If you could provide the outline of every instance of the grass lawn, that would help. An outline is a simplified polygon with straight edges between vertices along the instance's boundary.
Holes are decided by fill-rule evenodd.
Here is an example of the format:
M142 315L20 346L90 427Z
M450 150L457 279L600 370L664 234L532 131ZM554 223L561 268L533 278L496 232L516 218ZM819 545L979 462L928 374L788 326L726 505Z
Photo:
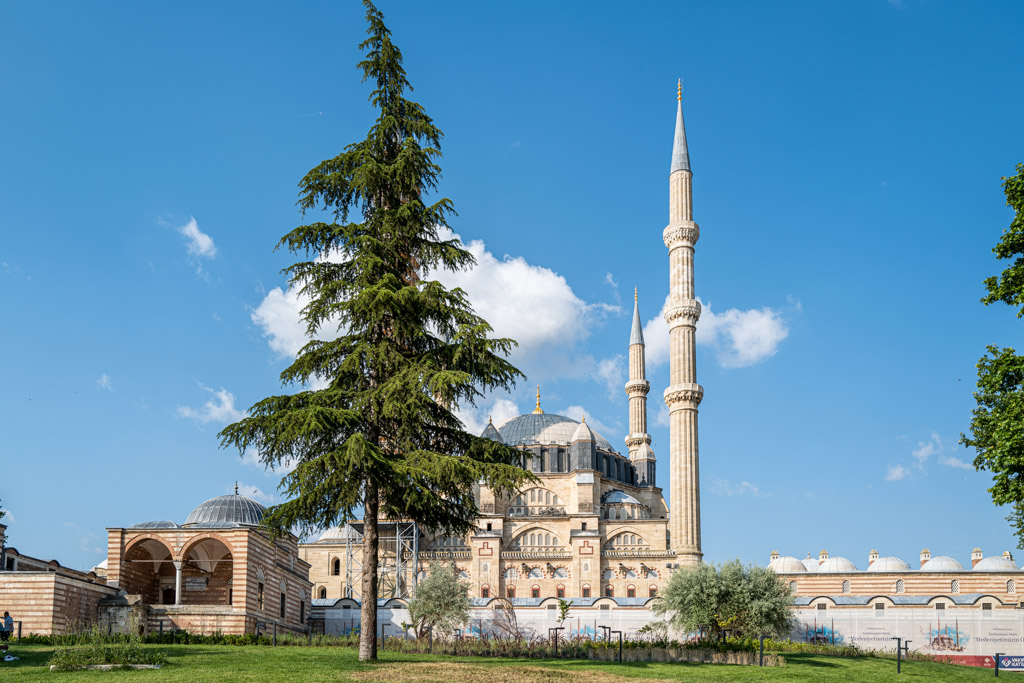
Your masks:
M164 651L170 663L162 670L99 672L95 671L50 673L47 662L54 648L47 646L11 646L12 653L22 658L18 662L0 663L0 681L178 681L186 683L205 681L273 681L280 680L313 681L344 680L378 682L407 681L438 681L446 683L521 683L535 681L566 683L610 683L618 681L711 680L878 681L882 680L931 679L950 681L992 679L993 670L925 662L905 662L902 675L897 679L894 660L866 658L843 658L791 653L785 655L788 665L783 668L764 668L723 665L604 663L576 660L500 659L449 657L382 652L380 663L370 666L358 664L356 650L350 648L254 647L190 645L146 645Z

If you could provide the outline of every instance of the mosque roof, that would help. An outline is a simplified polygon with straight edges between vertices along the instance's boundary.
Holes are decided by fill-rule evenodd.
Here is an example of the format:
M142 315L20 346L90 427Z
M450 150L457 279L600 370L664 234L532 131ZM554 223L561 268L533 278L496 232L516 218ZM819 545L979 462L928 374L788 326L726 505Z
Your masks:
M680 170L690 170L690 166L688 152L681 100L682 98L682 85L680 79L678 94L678 98L677 113L670 174Z
M858 571L853 562L843 557L836 556L827 559L818 567L818 572L823 573L849 573Z
M255 526L260 524L266 512L266 508L257 502L237 494L220 496L204 501L192 511L186 520L185 525L200 525L209 526L210 524L227 525L232 523Z
M869 572L902 572L909 571L910 567L908 563L899 558L890 556L880 557L870 564L866 571Z
M168 529L179 528L178 524L172 521L165 521L155 521L145 522L133 525L128 528L135 529Z
M818 572L819 568L819 560L813 557L808 553L807 557L801 561L804 565L808 572Z
M481 437L490 439L499 443L503 443L502 437L498 431L494 426L489 418L489 423L482 433Z
M518 416L507 421L498 427L497 430L505 444L512 446L524 444L549 444L570 445L580 423L568 417L547 413L535 413ZM598 449L609 451L615 451L610 442L598 433L591 430L594 435L595 444ZM487 430L480 436L487 436Z
M998 572L1011 571L1016 571L1018 570L1014 562L1003 556L991 556L981 560L973 567L973 571L994 571Z
M638 309L638 303L636 294L635 293L634 308L632 326L629 344L631 346L637 344L644 344L642 325Z
M602 503L616 503L641 504L638 500L619 489L614 489L602 495L601 499Z
M801 573L809 571L804 563L800 560L794 557L788 556L781 556L769 562L768 568L777 573Z
M925 572L942 572L963 571L963 567L958 561L951 557L945 556L937 556L928 560L921 566L920 571Z
M349 524L332 527L323 532L317 540L317 542L344 541L350 538L358 540L362 540L362 535Z

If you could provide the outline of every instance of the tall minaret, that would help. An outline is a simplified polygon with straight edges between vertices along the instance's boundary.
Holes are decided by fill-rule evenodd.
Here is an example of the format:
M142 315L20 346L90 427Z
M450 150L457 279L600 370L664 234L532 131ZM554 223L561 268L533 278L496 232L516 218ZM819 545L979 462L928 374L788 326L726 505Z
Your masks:
M699 236L699 226L693 221L692 198L692 181L682 109L682 85L680 79L678 88L676 124L670 172L670 221L663 233L664 242L669 251L670 269L670 295L664 315L669 328L670 340L670 385L663 394L669 410L670 430L670 545L682 565L697 565L701 560L699 470L698 455L698 409L704 390L696 381L695 330L701 309L694 292L694 249Z
M634 296L634 311L629 346L629 380L624 387L629 403L629 434L624 438L630 457L636 469L640 486L654 486L655 461L654 452L650 449L651 437L647 432L647 395L651 386L645 377L645 347L641 320L638 309L638 297L635 289Z

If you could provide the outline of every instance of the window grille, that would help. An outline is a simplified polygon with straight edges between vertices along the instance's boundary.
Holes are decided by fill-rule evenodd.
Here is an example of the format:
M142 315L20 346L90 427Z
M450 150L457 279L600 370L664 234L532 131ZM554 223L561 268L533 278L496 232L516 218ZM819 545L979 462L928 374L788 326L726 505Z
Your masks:
M960 584L958 579L952 579L950 586L950 592L954 594L959 594L960 590Z
M1009 594L1016 594L1016 589L1015 580L1009 579L1006 583L1006 592Z
M842 583L842 593L847 594L851 592L851 588L850 581L845 579Z
M903 579L897 579L895 586L895 591L897 594L901 594L905 592L905 584Z

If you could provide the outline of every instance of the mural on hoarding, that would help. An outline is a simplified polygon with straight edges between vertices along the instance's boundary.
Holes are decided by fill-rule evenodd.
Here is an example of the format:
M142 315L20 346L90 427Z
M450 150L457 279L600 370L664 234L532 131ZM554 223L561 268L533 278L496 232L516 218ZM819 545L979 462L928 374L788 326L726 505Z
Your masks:
M920 632L926 639L925 649L941 652L962 652L970 639L969 635L959 630L959 620L955 618L953 628L948 625L943 626L939 620L934 625L930 624L927 628L920 628Z
M844 642L844 636L835 629L834 618L828 626L823 623L819 625L816 618L812 624L804 624L804 633L803 638L804 642L816 644L821 644L842 645Z

